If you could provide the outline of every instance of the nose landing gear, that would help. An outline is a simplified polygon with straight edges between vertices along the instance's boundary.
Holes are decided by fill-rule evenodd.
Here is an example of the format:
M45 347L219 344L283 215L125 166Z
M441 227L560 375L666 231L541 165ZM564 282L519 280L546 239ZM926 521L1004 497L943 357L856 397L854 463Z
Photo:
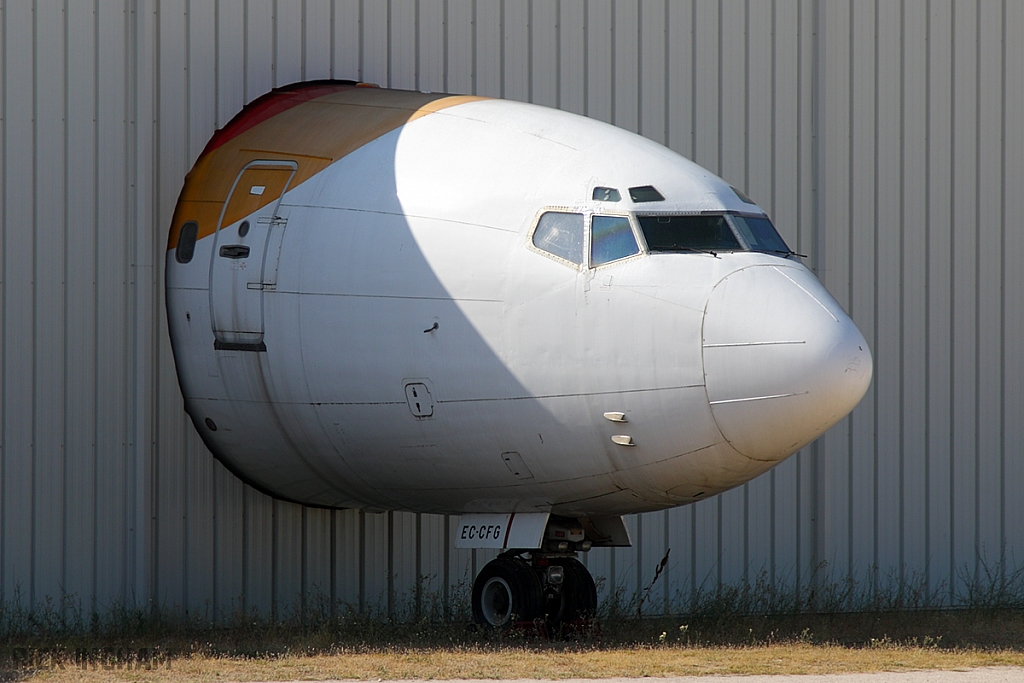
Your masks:
M588 631L593 625L597 607L597 590L591 574L577 558L580 552L586 553L593 547L629 547L631 543L624 521L617 516L575 518L542 512L519 513L469 513L461 515L455 541L456 548L485 548L505 551L482 568L473 585L472 598L473 619L480 625L501 629L524 624L550 634L569 631Z
M517 623L541 623L552 631L568 626L583 624L594 618L597 605L596 586L587 568L575 558L575 553L552 556L536 551L526 559L514 551L497 557L485 566L474 581L472 601L474 619L478 624L498 628L508 628Z

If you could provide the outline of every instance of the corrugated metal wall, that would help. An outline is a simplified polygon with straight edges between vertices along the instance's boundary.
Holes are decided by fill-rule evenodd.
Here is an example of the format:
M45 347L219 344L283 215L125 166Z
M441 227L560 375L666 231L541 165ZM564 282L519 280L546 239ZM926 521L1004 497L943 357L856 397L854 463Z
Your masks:
M847 308L871 342L877 367L873 387L855 414L803 452L743 488L690 507L631 518L634 548L592 552L587 560L605 594L630 598L648 583L667 548L672 549L667 572L646 604L654 611L675 607L698 591L762 579L777 587L851 579L868 588L925 583L930 604L949 603L975 578L1024 565L1024 325L1024 232L1018 229L1024 179L1024 4L1010 1L588 0L0 0L0 188L0 301L0 599L38 606L66 595L89 609L150 600L220 619L239 607L281 613L331 597L359 608L397 611L460 597L489 554L454 550L448 542L454 520L401 513L328 512L272 501L238 482L208 455L183 412L162 311L163 240L183 177L214 130L251 100L275 86L303 79L356 78L391 87L501 96L555 106L614 123L668 145L737 184L770 210L784 234Z

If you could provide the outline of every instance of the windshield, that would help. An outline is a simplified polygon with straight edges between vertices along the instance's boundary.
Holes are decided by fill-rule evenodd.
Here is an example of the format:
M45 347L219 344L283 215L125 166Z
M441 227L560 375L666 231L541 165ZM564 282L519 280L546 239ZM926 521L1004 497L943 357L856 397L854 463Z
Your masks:
M591 266L599 265L631 256L639 251L628 217L624 216L602 215L595 215L592 219L591 244Z
M776 230L768 217L762 215L756 216L729 213L725 214L653 215L637 217L650 252L663 252L698 251L714 253L718 251L738 251L745 250L786 255L794 254Z
M744 216L730 213L729 218L736 227L743 239L753 251L787 254L793 253L778 233L769 219L764 216Z
M743 248L723 215L698 214L700 215L648 216L640 216L638 219L649 250L655 252L701 251L718 251L739 250Z

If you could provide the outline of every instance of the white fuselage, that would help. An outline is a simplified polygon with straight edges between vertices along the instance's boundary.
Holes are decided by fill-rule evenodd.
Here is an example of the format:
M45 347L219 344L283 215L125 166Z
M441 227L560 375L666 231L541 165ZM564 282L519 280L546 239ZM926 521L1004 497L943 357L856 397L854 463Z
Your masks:
M466 102L411 121L363 145L244 219L220 227L196 242L193 259L184 265L167 251L167 301L170 332L187 410L212 451L244 479L279 497L314 505L452 513L542 511L574 516L630 513L686 504L745 483L804 446L853 409L871 381L871 355L857 327L813 275L793 256L746 251L648 253L635 215L759 211L712 174L653 142L599 122L545 108L497 100ZM597 267L573 264L535 248L530 235L544 211L629 216L641 253ZM651 185L666 197L662 202L633 203L626 188ZM267 155L268 166L287 180L287 153ZM597 186L619 189L618 203L591 199ZM249 257L223 257L223 247L250 248Z

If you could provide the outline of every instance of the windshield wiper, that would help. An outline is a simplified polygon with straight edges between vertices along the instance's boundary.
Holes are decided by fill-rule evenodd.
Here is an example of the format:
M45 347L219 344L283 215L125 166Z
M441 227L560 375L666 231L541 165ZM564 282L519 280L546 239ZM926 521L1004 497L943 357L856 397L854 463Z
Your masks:
M674 251L685 251L697 253L708 254L718 259L718 255L715 251L708 249L702 249L674 244L669 248Z
M792 250L768 250L772 253L780 254L786 257L793 256L797 256L803 258L808 258L808 256L803 254L798 253Z

